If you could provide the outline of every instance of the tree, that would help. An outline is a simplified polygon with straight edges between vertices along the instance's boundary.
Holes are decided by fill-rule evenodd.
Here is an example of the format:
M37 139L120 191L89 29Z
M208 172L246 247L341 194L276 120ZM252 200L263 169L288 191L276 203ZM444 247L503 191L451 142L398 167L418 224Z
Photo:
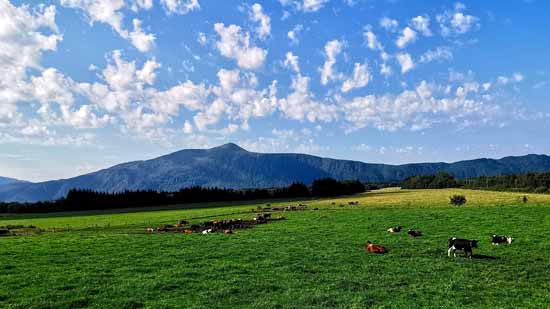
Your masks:
M460 195L456 194L450 197L450 204L454 205L455 206L460 206L464 205L467 201L465 196L464 195Z

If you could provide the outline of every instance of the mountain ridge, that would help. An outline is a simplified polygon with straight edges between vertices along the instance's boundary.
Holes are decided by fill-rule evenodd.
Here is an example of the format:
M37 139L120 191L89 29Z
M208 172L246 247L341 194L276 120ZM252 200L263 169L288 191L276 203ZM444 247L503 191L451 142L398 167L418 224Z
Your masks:
M550 171L550 156L542 155L509 156L499 159L483 158L450 163L442 162L411 163L399 165L393 165L327 158L297 153L264 153L250 152L233 143L229 143L209 149L184 149L151 159L123 163L91 173L69 178L36 183L10 183L0 186L0 201L29 202L62 198L72 188L90 189L98 191L113 192L128 190L141 190L176 191L184 187L195 186L235 188L264 188L286 186L295 181L310 183L317 178L330 177L338 179L358 179L365 182L388 182L399 181L410 176L431 174L441 171L446 171L458 178L467 178L529 172L539 172Z

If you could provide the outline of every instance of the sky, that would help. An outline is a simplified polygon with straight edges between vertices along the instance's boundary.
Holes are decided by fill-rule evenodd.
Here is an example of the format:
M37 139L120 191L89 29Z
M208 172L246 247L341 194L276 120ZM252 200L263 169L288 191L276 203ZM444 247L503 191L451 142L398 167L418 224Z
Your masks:
M149 159L185 148L208 148L232 141L253 152L296 152L376 163L446 162L485 157L497 158L531 153L550 154L550 51L550 2L545 0L428 1L392 0L272 0L268 1L194 0L0 0L0 176L36 181L71 177L129 161Z

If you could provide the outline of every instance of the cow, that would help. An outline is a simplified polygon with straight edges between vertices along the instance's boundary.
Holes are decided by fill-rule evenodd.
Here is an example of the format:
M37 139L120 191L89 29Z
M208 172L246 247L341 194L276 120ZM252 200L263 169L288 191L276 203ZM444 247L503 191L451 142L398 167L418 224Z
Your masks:
M150 227L145 230L150 233L151 233L155 231L155 229Z
M188 221L183 219L178 221L178 225L183 226L189 223L188 222Z
M400 226L395 226L397 227L392 227L386 230L390 233L396 233L401 231L402 227Z
M492 241L491 241L493 245L508 244L508 245L512 243L513 239L512 237L508 236L506 236L492 235Z
M224 234L233 234L233 231L229 229L225 229L227 230L224 230Z
M387 249L384 247L379 245L375 245L373 244L369 241L368 240L365 246L365 251L368 252L380 254L387 253Z
M422 236L422 232L418 230L415 230L409 229L407 233L409 236L414 237L418 237Z
M187 228L182 231L186 234L192 234L193 233L193 229Z
M456 256L456 250L460 250L464 251L466 257L471 258L473 253L473 248L478 248L477 243L478 245L478 240L459 239L455 237L453 237L448 239L448 256L450 257L452 253L455 258Z
M202 234L208 234L213 232L213 229L207 229L203 231L202 230Z

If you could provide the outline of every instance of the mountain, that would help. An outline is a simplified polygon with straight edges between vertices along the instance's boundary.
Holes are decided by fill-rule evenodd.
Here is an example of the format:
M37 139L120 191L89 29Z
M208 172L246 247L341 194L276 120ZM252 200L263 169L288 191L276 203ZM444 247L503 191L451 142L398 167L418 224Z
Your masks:
M424 163L397 165L373 164L354 161L332 159L302 154L268 154L249 152L234 144L227 144L210 149L187 149L153 159L126 163L74 178L36 183L11 183L0 186L0 201L33 201L57 199L65 196L70 188L84 188L108 192L144 189L174 191L194 185L233 188L263 188L284 186L296 181L307 183L322 177L332 177L338 179L359 179L365 182L382 182L399 181L409 176L433 174L439 171L446 171L458 178L466 178L507 174L550 171L550 157L545 155L529 155L518 157L508 157L497 160L493 159L481 159L448 163Z
M1 177L0 175L0 186L3 185L15 183L18 183L25 182L17 179L16 179L5 177Z

